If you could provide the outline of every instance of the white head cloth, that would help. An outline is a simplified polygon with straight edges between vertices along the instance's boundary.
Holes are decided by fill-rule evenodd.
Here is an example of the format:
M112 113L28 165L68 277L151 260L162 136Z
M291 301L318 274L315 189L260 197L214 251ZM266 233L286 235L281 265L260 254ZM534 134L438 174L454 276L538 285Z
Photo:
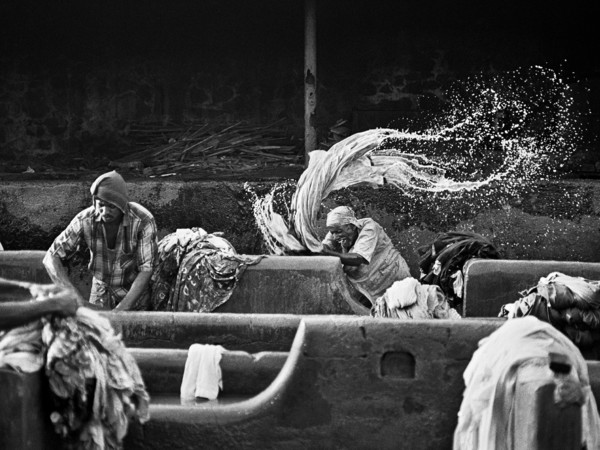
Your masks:
M341 226L349 224L352 224L356 226L360 226L354 212L352 209L346 206L339 206L330 211L327 216L326 225L328 227L337 226Z

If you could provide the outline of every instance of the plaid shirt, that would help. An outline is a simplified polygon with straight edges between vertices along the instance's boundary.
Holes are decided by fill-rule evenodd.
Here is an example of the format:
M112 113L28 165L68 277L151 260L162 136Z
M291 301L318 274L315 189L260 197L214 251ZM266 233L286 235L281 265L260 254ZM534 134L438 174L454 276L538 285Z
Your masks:
M145 207L133 202L129 202L119 227L115 249L110 252L106 246L104 231L100 217L92 206L78 213L68 226L54 241L48 252L64 260L70 258L85 243L90 251L90 262L88 267L95 279L108 288L112 297L116 297L116 304L126 295L139 272L152 271L157 261L157 231L155 221L151 213Z

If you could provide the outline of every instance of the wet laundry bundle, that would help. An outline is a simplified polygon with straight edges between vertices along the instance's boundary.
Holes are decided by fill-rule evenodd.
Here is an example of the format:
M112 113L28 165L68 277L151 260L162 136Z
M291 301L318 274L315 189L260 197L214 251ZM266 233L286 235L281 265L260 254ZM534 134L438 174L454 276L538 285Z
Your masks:
M588 357L598 357L600 348L600 281L589 280L581 277L575 277L552 271L548 276L540 278L537 285L521 293L521 297L517 301L502 306L498 317L515 318L527 316L534 316L541 320L548 322L568 336Z
M41 321L36 321L29 324L14 328L0 335L0 368L9 368L16 371L24 373L31 373L40 370L44 365L44 358L41 339L42 324Z
M67 444L75 448L96 449L120 449L128 428L129 422L135 419L142 423L149 419L149 397L136 361L123 344L120 335L115 334L109 320L89 308L80 307L74 317L63 318L55 316L47 320L42 331L42 340L46 350L45 369L52 395L53 407L51 418L55 430Z
M209 234L200 227L190 229L180 229L164 237L159 243L159 263L152 276L151 309L156 311L211 312L229 299L238 281L248 265L256 264L262 259L262 255L254 256L238 254L232 245L218 233Z
M465 263L472 258L493 259L500 259L499 252L490 240L476 233L454 231L439 234L432 243L418 248L420 270L422 274L420 280L423 284L430 284L439 286L448 298L451 307L455 308L462 303L463 277L462 269Z
M371 310L371 317L382 317L402 319L460 319L461 317L456 310L450 307L446 297L438 286L434 285L424 285L414 278L409 277L399 281L394 282L390 288L388 288L384 294L376 300Z
M57 434L62 438L65 448L102 450L122 448L122 442L127 432L130 421L135 420L143 423L149 419L149 397L137 363L107 319L89 308L80 307L74 317L61 317L57 315L43 319L13 329L0 336L0 367L7 367L20 372L31 373L44 369L50 389L51 409L50 419Z

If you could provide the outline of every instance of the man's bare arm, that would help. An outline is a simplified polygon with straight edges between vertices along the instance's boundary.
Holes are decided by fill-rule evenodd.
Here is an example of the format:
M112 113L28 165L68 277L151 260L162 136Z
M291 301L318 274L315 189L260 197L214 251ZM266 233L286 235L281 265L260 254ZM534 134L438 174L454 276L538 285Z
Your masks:
M47 297L43 297L37 300L25 301L16 301L0 302L0 329L7 329L16 327L38 319L48 314L59 313L65 315L74 315L79 305L75 295L70 289L65 289L55 293L50 293Z
M368 264L368 262L365 258L360 255L356 253L340 253L332 250L328 247L324 246L321 253L322 255L338 257L343 265L352 266L359 266L363 264Z
M112 311L124 311L132 309L135 305L137 301L147 288L151 277L152 273L151 271L146 271L142 272L139 272L136 278L132 284L131 288L123 299Z
M69 279L67 271L60 259L49 252L47 252L43 260L43 263L53 283L60 286L70 289L74 292L80 305L87 305L88 303L78 290Z

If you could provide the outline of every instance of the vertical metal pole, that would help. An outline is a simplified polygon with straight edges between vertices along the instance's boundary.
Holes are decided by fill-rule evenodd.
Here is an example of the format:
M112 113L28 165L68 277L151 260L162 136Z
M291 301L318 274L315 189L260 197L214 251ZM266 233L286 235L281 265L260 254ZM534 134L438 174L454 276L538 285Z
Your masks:
M317 145L317 137L315 119L315 114L317 103L316 39L316 0L305 0L305 41L304 64L305 119L305 158L304 163L306 168L309 158L309 152L315 150Z

